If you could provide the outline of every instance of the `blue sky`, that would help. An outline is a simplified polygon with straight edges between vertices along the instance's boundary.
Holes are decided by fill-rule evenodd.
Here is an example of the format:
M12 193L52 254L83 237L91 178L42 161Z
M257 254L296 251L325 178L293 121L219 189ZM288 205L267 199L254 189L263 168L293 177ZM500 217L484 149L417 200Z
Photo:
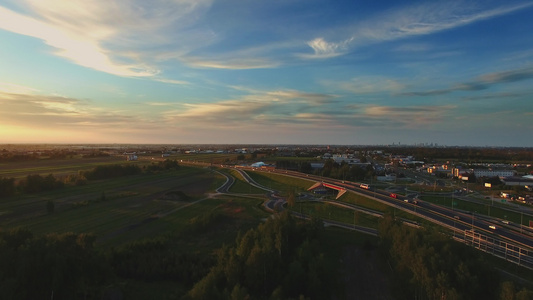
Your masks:
M356 144L400 144L435 143L441 145L495 146L533 146L533 17L533 1L391 1L333 1L305 0L264 1L156 0L152 1L62 0L0 0L0 143L123 143Z

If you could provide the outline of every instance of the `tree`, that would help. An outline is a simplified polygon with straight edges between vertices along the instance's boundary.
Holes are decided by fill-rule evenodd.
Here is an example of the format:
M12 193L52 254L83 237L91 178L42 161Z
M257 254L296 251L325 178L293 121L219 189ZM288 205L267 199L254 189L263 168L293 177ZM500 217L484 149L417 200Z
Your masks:
M289 207L294 207L296 203L296 198L294 189L290 189L286 200Z
M48 214L52 214L54 211L55 205L53 201L51 200L47 200L46 205L46 209Z
M503 282L500 287L500 294L499 299L502 300L514 300L515 298L515 287L513 282L507 281L505 282Z
M0 178L0 198L3 197L7 197L11 196L15 194L15 182L14 178Z

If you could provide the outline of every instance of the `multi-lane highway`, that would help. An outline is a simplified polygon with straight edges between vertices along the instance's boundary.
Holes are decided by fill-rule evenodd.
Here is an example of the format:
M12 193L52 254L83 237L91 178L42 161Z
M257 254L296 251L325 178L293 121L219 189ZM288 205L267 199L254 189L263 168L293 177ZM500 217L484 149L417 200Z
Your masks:
M485 216L467 213L415 199L410 198L400 195L396 195L396 198L391 197L391 193L383 190L377 190L371 187L369 189L361 188L361 184L357 183L326 178L322 177L293 171L283 170L271 170L267 172L272 172L304 179L317 182L323 182L333 184L345 188L349 191L361 194L393 207L404 210L445 227L457 231L473 230L511 242L515 243L520 246L533 250L533 235L530 230L526 230L512 224L503 224L500 219L492 218Z
M529 228L525 229L508 222L504 223L499 219L452 209L415 199L366 186L362 187L360 183L349 182L321 177L292 171L279 170L269 171L295 177L332 184L342 187L349 191L361 194L380 202L405 211L452 230L456 239L482 250L529 268L533 270L533 233Z
M274 194L272 190L253 181L244 170L249 170L269 172L310 180L310 187L313 183L320 182L327 183L345 189L350 192L357 193L385 204L410 213L454 231L454 237L483 250L529 267L533 269L533 232L511 223L503 223L502 220L481 215L452 209L398 194L393 194L389 192L362 185L358 183L332 179L288 170L263 170L256 168L238 167L244 179L250 184L268 191ZM268 205L273 209L285 202L281 198L276 201L270 201ZM230 178L224 186L219 188L219 192L227 192L232 183ZM338 226L349 226L345 224L331 224ZM342 203L342 199L337 203Z

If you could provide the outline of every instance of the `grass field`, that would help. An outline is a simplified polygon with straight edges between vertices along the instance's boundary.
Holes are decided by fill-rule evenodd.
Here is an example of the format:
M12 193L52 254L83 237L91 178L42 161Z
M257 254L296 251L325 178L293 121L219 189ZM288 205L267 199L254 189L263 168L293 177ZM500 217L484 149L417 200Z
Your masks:
M213 234L201 235L203 240L191 239L183 247L195 247L200 251L219 247L222 242L234 239L239 229L254 226L268 215L260 206L265 199L224 196L219 195L215 198L211 196L225 181L224 177L208 168L202 168L182 166L179 170L157 172L97 181L90 181L84 186L67 186L61 189L35 194L18 195L14 197L0 200L0 224L1 228L25 227L37 235L55 232L94 233L97 237L97 244L103 247L117 246L139 239L168 234L187 234L192 220L207 213L215 213L219 221L224 224L212 230ZM2 169L3 174L16 175L23 177L29 174L49 174L57 171L77 173L79 168L87 170L98 165L128 163L107 158L102 160L69 159L57 161L26 162L11 164L11 170L4 165ZM236 180L231 192L235 193L264 195L265 191L249 186L236 171L226 171L228 175L233 176ZM50 200L55 203L53 214L47 214L46 203ZM140 164L144 162L129 162Z
M104 165L122 163L134 163L138 164L140 162L127 162L123 156L110 156L109 157L87 158L76 157L65 159L43 159L26 161L3 163L0 164L0 177L11 178L21 178L31 174L37 174L44 175L53 174L57 177L64 176L70 174L75 174L82 170L88 170L100 165Z
M325 220L329 220L355 225L373 228L377 228L379 218L368 215L361 212L343 208L324 202L299 202L291 209L295 211L303 213L310 216Z
M277 191L281 192L282 195L286 195L292 189L297 193L305 191L312 186L315 182L310 180L306 180L298 178L286 176L274 173L251 171L247 171L247 172L253 180L262 185L270 188Z
M533 221L533 219L527 215L522 215L518 212L505 209L505 205L496 202L493 204L491 200L486 200L485 204L471 202L458 199L454 199L450 197L436 196L424 196L422 199L426 201L451 208L453 199L454 205L453 205L454 208L464 212L473 212L480 215L485 215L499 218L503 220L507 220L512 222L518 224L528 225L530 220Z
M229 175L235 178L235 182L230 189L231 194L232 193L253 194L265 195L266 191L253 186L247 183L239 172L235 171L237 170L229 169L231 170L226 170Z

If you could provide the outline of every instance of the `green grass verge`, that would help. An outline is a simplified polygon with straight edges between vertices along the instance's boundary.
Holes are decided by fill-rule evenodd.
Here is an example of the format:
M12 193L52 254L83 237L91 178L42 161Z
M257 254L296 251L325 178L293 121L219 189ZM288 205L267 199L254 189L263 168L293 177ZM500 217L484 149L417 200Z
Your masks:
M505 209L504 205L499 203L492 205L492 201L488 200L486 204L475 203L454 198L453 200L454 204L453 208L461 211L470 212L475 212L476 214L499 218L505 220L518 224L528 225L530 220L533 221L533 217L527 215L523 215L518 212ZM451 208L452 206L452 197L434 196L423 196L421 199L435 204L445 206Z
M247 171L247 172L253 180L262 185L270 188L277 191L281 192L282 195L286 195L291 189L297 193L307 191L315 182L310 180L306 180L302 179L269 172Z
M377 228L377 223L379 218L357 211L336 206L326 202L298 202L290 209L296 212L300 212L309 216L325 220L330 220L344 223L348 225L357 225L366 227Z
M234 178L235 178L235 181L230 190L231 193L253 194L264 194L267 192L266 191L253 186L246 182L242 176L238 171L234 170L228 170L228 174Z

